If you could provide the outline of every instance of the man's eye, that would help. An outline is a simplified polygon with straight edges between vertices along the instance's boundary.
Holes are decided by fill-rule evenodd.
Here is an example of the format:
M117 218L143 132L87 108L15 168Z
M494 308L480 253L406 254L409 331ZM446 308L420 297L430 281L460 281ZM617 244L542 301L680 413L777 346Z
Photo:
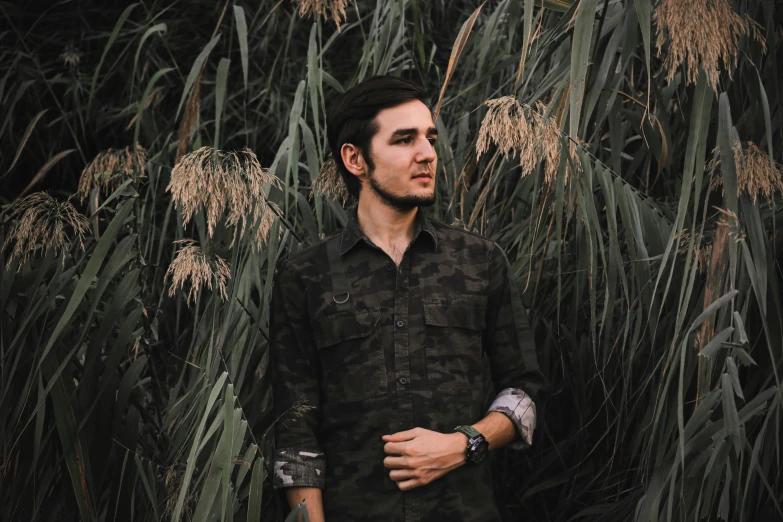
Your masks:
M411 137L407 137L401 139L396 142L398 144L409 144L413 142L413 138ZM437 138L428 138L429 143L434 146L437 141Z

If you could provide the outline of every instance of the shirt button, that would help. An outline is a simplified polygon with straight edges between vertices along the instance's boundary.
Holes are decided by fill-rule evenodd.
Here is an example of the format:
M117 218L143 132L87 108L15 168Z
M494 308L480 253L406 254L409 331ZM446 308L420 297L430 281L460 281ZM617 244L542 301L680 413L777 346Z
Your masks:
M404 377L400 377L399 380L400 384L404 385L407 384L408 381L407 381L406 377L402 376Z
M395 270L395 267L393 263L387 263L385 267L386 271L391 272Z
M402 328L404 326L404 322L401 320L397 320L396 323L395 323L398 328Z

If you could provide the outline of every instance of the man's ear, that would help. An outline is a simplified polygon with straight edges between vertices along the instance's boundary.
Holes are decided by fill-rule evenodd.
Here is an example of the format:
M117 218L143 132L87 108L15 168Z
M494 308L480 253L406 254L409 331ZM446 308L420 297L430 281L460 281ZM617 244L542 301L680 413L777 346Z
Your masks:
M342 146L340 151L342 160L347 171L356 176L363 176L367 171L367 167L360 149L354 145L349 143L342 144Z

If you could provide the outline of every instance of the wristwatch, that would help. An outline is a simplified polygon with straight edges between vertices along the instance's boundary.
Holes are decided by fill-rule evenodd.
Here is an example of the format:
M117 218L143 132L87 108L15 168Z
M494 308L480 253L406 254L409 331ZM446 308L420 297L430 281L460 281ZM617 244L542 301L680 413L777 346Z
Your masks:
M466 461L475 465L482 464L488 453L488 442L481 433L470 425L463 425L455 428L454 431L463 433L468 438L466 452Z

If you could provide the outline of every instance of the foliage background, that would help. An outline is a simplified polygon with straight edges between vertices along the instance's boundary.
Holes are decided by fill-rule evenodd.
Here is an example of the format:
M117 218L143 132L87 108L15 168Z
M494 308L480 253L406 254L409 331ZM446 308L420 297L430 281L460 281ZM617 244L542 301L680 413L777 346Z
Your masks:
M781 8L775 1L529 0L516 1L364 0L348 5L340 27L307 11L336 1L306 0L300 13L289 0L147 2L0 2L0 180L4 202L0 291L0 514L1 520L278 520L285 514L268 487L270 403L266 363L266 309L275 262L344 224L346 212L331 196L309 192L325 158L324 109L336 93L373 74L398 74L427 86L440 101L438 197L433 214L497 240L509 254L536 324L540 362L552 385L533 450L523 454L500 452L495 466L499 497L510 520L781 520L782 333L779 194L783 123L781 108ZM266 183L261 203L271 229L259 243L257 222L233 244L235 223L223 218L211 235L203 208L188 223L168 187L183 154L206 146L235 151L247 146L282 184ZM35 219L24 229L23 196L45 190L62 204L80 189L85 197L69 200L90 222L82 241L57 234L63 208L37 194ZM221 165L235 183L245 183L247 175L220 162L180 170L186 181L213 180ZM521 110L509 98L491 126L485 101L516 95ZM217 272L220 257L231 271L223 294ZM185 259L182 239L192 239L197 250ZM203 287L193 303L187 293L200 281ZM482 135L490 146L479 156L475 148ZM219 196L227 186L216 182L206 187ZM543 135L544 123L552 121L560 131ZM174 275L187 282L168 293ZM13 248L30 255L23 264Z

